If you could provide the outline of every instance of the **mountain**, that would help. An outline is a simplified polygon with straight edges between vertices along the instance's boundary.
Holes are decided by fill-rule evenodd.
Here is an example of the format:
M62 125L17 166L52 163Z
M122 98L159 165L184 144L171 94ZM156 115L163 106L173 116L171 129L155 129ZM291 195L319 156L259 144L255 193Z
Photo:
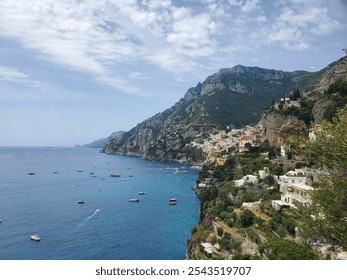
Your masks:
M113 132L110 136L96 140L88 144L81 145L82 147L97 148L104 148L107 143L111 140L115 139L115 138L124 134L126 132L124 131L116 131L118 132Z
M302 91L312 90L319 85L322 75L328 70L324 69L317 72L298 71L290 72L237 65L232 68L222 69L217 73L207 77L205 81L189 89L184 96L172 107L140 123L122 136L110 141L103 149L104 153L136 155L151 159L177 160L197 164L201 163L203 156L201 152L190 144L193 141L203 141L207 135L219 130L234 127L241 127L248 124L257 123L261 117L261 112L273 102L288 94L295 89Z
M289 136L296 135L300 133L307 134L310 127L318 125L323 119L331 121L335 115L338 109L343 108L347 102L347 59L345 57L329 65L320 72L318 83L312 84L312 91L303 92L297 96L296 100L289 100L285 102L280 102L265 110L259 123L262 128L262 140L268 140L271 145L277 146L282 145Z

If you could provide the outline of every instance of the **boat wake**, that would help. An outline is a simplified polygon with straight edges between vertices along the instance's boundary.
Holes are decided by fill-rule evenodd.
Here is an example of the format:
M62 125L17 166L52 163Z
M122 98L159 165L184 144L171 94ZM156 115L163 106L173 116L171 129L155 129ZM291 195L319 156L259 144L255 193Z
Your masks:
M87 221L97 214L99 211L99 209L96 209L95 212L88 217L87 217L85 221Z
M97 213L101 210L97 209L93 212L93 213L82 221L77 227L78 228L84 225L85 223L96 215L97 215Z

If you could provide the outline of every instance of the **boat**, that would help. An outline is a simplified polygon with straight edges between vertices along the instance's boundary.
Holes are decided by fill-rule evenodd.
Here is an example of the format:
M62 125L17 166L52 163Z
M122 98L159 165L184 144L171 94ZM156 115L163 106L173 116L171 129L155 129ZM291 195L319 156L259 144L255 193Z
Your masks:
M146 195L146 193L144 192L139 192L139 195Z
M35 241L40 241L41 239L42 238L38 235L33 235L32 234L31 239Z
M122 176L118 173L114 173L109 176L113 177L120 177Z
M78 204L83 204L86 203L82 200L80 200L79 199Z
M129 202L139 202L140 200L138 198L132 197L132 194L133 190L137 187L134 187L131 191L129 198Z
M172 198L170 199L169 200L169 205L176 205L177 201L177 199L176 198Z
M28 175L35 175L35 172L28 172Z

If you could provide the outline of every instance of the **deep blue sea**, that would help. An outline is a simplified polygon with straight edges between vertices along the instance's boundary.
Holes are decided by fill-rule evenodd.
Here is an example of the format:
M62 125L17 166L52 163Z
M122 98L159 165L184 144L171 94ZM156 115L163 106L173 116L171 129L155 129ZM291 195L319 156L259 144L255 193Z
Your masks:
M143 160L137 157L102 154L97 149L83 148L10 148L0 147L0 243L0 259L29 260L144 260L156 259L161 260L184 259L187 240L190 236L191 228L198 223L199 201L191 187L195 184L198 174L198 170L183 164ZM41 241L34 241L29 238L34 234L41 235ZM129 203L129 197L136 197L141 200L137 203ZM169 205L169 200L173 197L177 198L177 205ZM119 173L122 177L111 177L111 173ZM85 204L79 204L78 200L83 200ZM147 195L137 195L144 191ZM35 171L35 175L27 174Z

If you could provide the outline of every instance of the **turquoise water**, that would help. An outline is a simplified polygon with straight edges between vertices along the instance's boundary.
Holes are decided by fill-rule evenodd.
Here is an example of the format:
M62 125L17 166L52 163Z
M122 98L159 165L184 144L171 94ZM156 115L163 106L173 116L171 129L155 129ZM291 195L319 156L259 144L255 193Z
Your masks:
M198 223L199 200L191 189L198 177L198 170L186 165L154 161L148 161L135 157L100 154L97 149L79 148L9 148L1 147L0 152L0 229L1 236L0 247L0 259L33 260L60 259L69 260L76 259L83 260L112 259L116 260L165 259L183 259L191 228ZM41 241L37 242L30 239L33 234L41 235ZM177 197L177 205L168 205L171 197ZM136 197L141 200L137 203L129 203L129 197ZM122 177L111 177L110 174L118 172ZM78 200L83 200L85 204L79 204ZM27 175L33 171L36 175ZM147 195L138 195L143 191Z

